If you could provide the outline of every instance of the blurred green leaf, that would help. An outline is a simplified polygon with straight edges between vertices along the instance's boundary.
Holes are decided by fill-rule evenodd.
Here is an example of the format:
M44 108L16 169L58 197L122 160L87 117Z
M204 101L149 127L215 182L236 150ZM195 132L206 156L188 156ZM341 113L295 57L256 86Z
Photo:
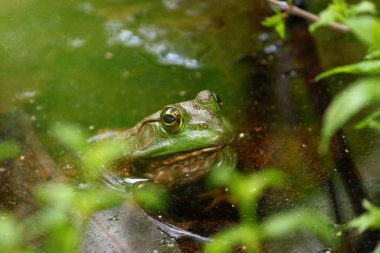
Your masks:
M286 34L285 33L285 21L282 13L276 10L277 13L274 15L270 17L267 17L263 22L262 20L261 24L267 27L274 27L275 29L275 30L281 39L284 39Z
M133 195L136 202L143 207L149 210L154 211L159 211L168 206L169 202L169 197L167 192L160 186L156 184L147 182L146 183L142 183L137 187L133 189Z
M366 210L366 212L360 216L352 220L348 223L349 226L358 230L359 234L369 229L379 229L380 227L380 208L372 204L367 200L363 200L363 205Z
M331 138L335 134L338 129L342 127L355 115L362 109L371 104L380 101L380 78L363 78L353 83L337 95L335 97L327 109L324 116L321 137L320 151L323 155L327 152Z
M365 60L369 60L378 59L380 58L380 48L374 47L373 47L369 49L367 54L364 58Z
M340 66L324 72L320 74L316 77L317 82L318 81L329 76L341 73L357 74L374 75L380 74L380 60L369 60L367 61L362 61L355 64Z
M316 235L325 243L330 246L335 247L338 245L339 239L336 235L336 230L333 225L332 221L326 216L314 211L310 210L302 209L289 211L288 212L284 211L274 215L264 220L261 226L262 230L262 236L267 239L279 239L284 237L296 231L305 230L311 233Z
M107 187L102 187L92 186L91 188L77 191L75 201L72 205L73 209L81 213L82 217L79 217L84 220L88 219L93 212L113 207L120 204L125 201L127 196L125 192L116 191Z
M49 183L39 187L36 191L37 198L42 202L43 208L31 216L27 218L23 225L25 232L24 240L32 240L43 236L44 238L42 247L48 252L56 252L67 253L76 252L84 232L87 226L87 222L93 213L102 209L113 207L122 203L126 198L126 194L101 186L93 185L80 189L68 184L60 183ZM55 247L59 247L59 250L53 250Z
M0 162L8 159L12 159L17 157L19 155L20 151L20 147L16 142L10 141L5 141L0 143Z
M229 193L233 196L237 203L240 210L241 219L246 220L255 221L256 217L255 207L264 190L270 187L278 187L282 186L284 179L284 175L279 171L269 168L264 169L249 175L243 174L229 167L224 167L211 171L209 177L209 181L216 186L227 186Z
M82 156L83 162L83 171L86 179L91 181L95 180L98 176L99 171L107 169L111 164L122 157L125 152L129 149L128 142L121 140L108 140L97 143L92 143L85 151Z
M380 253L380 246L378 243L378 245L372 253Z
M348 26L356 36L356 37L369 46L372 46L379 47L380 43L380 19L375 17L367 16L358 16L360 17L351 18L347 20L347 24Z
M14 250L19 247L22 239L22 232L19 225L16 220L12 215L1 213L0 216L0 252L14 252L18 250Z
M352 6L352 10L353 14L351 15L369 14L376 15L377 13L376 5L373 2L369 1L360 1L360 2Z
M220 186L224 186L230 183L235 172L235 167L225 166L223 167L212 170L210 174L209 175L208 182L213 186L219 187Z
M50 206L63 211L70 209L75 202L75 192L72 186L67 184L59 183L49 183L41 186L36 189L35 194L38 200Z
M55 137L59 140L67 147L74 151L80 151L84 149L87 145L86 140L86 138L80 127L71 124L65 123L56 123L52 128L52 132Z
M319 19L308 27L313 32L318 28L322 26L326 26L334 22L338 23L347 24L358 17L365 15L377 15L376 5L369 1L362 1L356 4L347 4L346 1L340 0L333 0L326 9L323 10L319 15Z
M232 252L233 246L241 246L245 248L244 252L248 252L252 253L256 252L260 252L260 233L259 229L255 226L249 223L243 223L222 231L215 235L210 243L207 243L205 249L205 253L223 253Z
M380 116L380 110L377 110L359 122L357 123L355 127L358 129L362 129L367 127L370 128L380 131L380 121L376 118L379 118Z
M337 22L340 23L344 22L345 18L345 12L347 9L347 5L345 1L337 0L333 0L327 8L320 13L319 14L319 18L316 22L312 23L309 27L310 31L313 32L319 27L328 25L333 22Z

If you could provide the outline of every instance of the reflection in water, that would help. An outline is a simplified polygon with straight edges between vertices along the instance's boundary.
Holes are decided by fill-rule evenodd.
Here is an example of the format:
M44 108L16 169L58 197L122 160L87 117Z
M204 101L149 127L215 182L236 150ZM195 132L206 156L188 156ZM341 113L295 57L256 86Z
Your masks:
M132 31L124 28L123 23L118 21L107 21L105 25L106 34L108 35L107 44L111 46L122 45L127 47L131 47L144 46L143 48L148 52L156 56L158 61L163 64L168 65L177 65L186 67L192 69L199 68L201 65L197 60L189 58L173 51L172 46L167 42L148 42L147 40L153 41L155 39L160 35L166 34L164 33L166 32L162 29L151 27L143 27L139 29L140 36L136 34ZM147 38L144 41L142 37Z
M77 38L72 38L74 39L69 39L68 41L68 45L73 48L79 48L85 45L86 44L86 40L85 39Z

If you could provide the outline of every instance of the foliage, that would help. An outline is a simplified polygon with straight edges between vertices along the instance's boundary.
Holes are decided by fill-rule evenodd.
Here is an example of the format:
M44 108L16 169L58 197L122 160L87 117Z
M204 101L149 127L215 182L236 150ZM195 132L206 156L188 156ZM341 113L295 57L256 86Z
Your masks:
M266 26L267 27L274 27L275 30L281 39L285 39L285 34L286 36L285 29L285 22L282 13L276 10L275 9L276 14L272 16L268 17L263 21L262 20L262 25Z
M56 124L52 129L53 134L73 152L79 155L84 177L81 187L75 185L71 183L57 182L46 183L38 187L35 191L35 196L41 208L33 214L25 219L19 220L12 216L4 213L0 215L0 252L47 252L70 253L79 251L81 241L87 227L87 222L93 213L100 210L118 205L126 200L126 194L118 191L115 191L98 183L95 171L101 168L105 168L122 155L121 148L123 143L110 142L98 143L93 145L86 142L85 135L81 129L75 126L66 124ZM13 144L2 144L2 147L13 147Z
M357 129L369 128L376 129L374 130L380 131L380 122L377 120L380 116L380 110L377 110L355 125Z
M373 103L380 101L380 85L379 87L380 78L363 78L353 83L342 92L337 95L336 96L330 105L324 116L324 120L322 130L321 153L327 153L329 141L337 130L343 126L355 115L362 109Z
M251 175L244 175L230 168L225 168L213 171L210 177L210 182L215 185L220 186L227 185L229 192L239 207L241 222L216 234L213 241L206 245L205 253L230 252L235 246L242 246L248 252L260 252L263 240L274 240L282 238L290 233L297 231L308 231L318 236L323 242L332 247L337 247L339 239L336 236L335 230L331 221L323 215L314 211L305 209L298 209L287 211L283 211L267 218L262 222L257 222L256 211L257 205L265 189L269 187L282 187L284 180L284 175L277 170L269 169L265 169Z
M380 208L374 205L367 200L363 200L363 205L366 210L366 212L360 216L351 220L348 224L348 226L354 228L360 233L364 232L365 230L372 229L379 229L380 227Z
M344 0L333 0L331 4L324 10L319 14L319 19L315 22L309 26L311 31L315 31L318 27L327 26L333 22L342 23L344 24L350 21L351 19L363 14L377 14L376 6L372 2L368 1L362 1L357 4L349 4Z
M369 47L368 53L360 62L344 66L340 66L327 71L317 76L316 81L334 75L343 73L369 76L370 74L374 78L363 78L358 80L351 84L337 95L329 106L324 116L322 131L322 139L320 149L321 153L326 153L331 139L337 130L342 127L365 107L380 101L379 77L380 73L380 20L377 16L377 11L375 6L372 2L364 1L349 5L343 0L336 0L331 3L327 9L321 12L319 20L311 26L312 31L319 27L333 22L338 22L347 26L358 39ZM368 125L367 123L371 122L371 126L376 126L375 119L371 114L368 119L362 122L361 127Z

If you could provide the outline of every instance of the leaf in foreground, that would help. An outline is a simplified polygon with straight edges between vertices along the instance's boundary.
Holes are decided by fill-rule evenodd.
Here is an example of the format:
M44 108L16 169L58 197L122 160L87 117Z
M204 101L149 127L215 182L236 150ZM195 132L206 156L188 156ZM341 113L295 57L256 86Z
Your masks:
M361 110L367 106L376 102L380 101L380 78L367 78L356 81L337 95L328 107L324 116L322 130L322 138L320 146L320 151L323 155L327 152L332 136L336 133L338 129L342 127L354 116Z
M363 205L367 211L362 215L356 218L349 222L349 226L355 228L361 233L368 229L379 229L380 227L380 208L372 204L368 201L364 199L363 204Z
M342 73L353 74L360 74L373 75L380 74L380 60L373 60L369 61L364 61L354 64L347 65L334 68L330 70L324 72L317 76L316 79L318 81L322 79L333 75Z
M373 46L378 47L380 44L380 19L370 16L361 16L353 18L347 20L347 24L352 31L358 39L365 43L369 46Z
M278 239L282 238L290 233L297 231L304 230L316 235L325 243L330 246L335 247L338 245L339 239L336 235L336 231L331 221L325 216L321 214L314 211L300 209L302 210L294 210L287 212L282 212L272 216L268 218L263 222L262 227L262 236L266 239Z

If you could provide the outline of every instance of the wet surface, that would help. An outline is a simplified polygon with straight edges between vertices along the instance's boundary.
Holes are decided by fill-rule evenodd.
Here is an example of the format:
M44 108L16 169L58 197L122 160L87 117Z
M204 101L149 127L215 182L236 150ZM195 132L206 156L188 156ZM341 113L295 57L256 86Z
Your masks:
M174 253L181 252L174 238L170 237L157 228L157 226L144 211L132 202L122 206L96 213L89 222L87 231L82 248L82 252L86 253L99 252L109 253L134 252L138 253L149 252L153 252Z

